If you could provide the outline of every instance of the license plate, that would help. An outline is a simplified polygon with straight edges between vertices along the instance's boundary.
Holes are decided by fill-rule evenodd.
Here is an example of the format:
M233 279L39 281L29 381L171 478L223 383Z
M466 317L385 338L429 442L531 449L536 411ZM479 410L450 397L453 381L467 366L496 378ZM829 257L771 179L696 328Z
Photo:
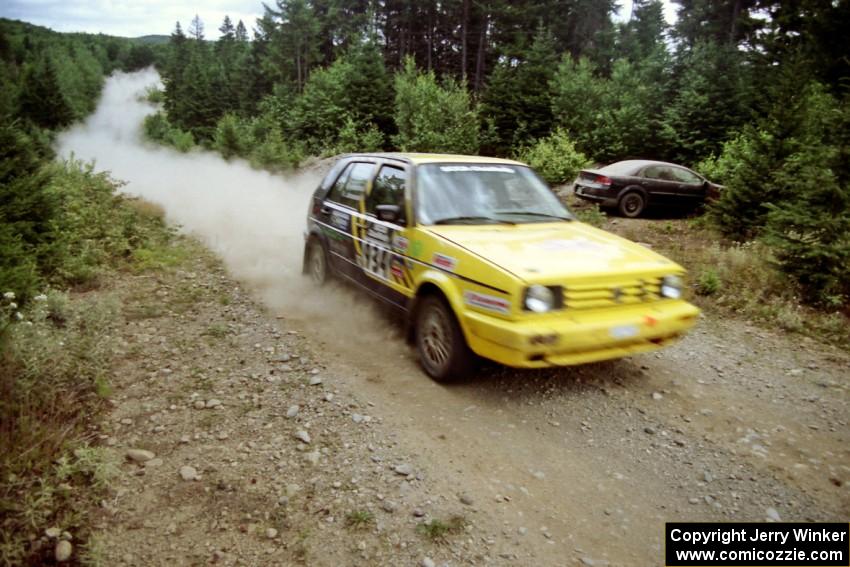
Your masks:
M624 339L633 337L638 334L638 330L637 326L633 325L623 325L614 327L609 330L610 336L616 339Z

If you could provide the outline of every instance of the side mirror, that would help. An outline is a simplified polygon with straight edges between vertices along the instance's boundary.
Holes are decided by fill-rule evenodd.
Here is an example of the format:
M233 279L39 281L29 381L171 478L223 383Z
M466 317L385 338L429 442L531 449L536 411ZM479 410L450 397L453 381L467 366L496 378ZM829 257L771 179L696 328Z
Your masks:
M376 215L378 219L387 222L398 223L402 215L400 206L388 204L376 205Z

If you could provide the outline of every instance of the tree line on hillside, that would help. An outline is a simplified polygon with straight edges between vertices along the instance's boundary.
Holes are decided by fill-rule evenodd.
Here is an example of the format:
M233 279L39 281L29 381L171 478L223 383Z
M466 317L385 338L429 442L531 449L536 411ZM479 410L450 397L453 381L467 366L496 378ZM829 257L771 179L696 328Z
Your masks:
M226 156L242 156L263 167L291 167L304 155L387 149L476 153L527 158L553 183L567 182L586 161L607 162L637 157L671 160L694 166L728 187L711 215L726 236L741 241L762 236L775 247L778 262L802 287L807 301L834 306L846 305L850 289L850 208L848 148L850 53L844 30L850 22L850 2L823 0L676 0L679 15L675 26L667 25L661 0L635 0L630 14L616 18L614 0L433 1L371 0L277 0L254 25L250 39L246 24L225 18L218 41L205 41L204 24L196 15L185 33L178 23L158 64L165 82L164 113L148 119L148 135L186 149L194 142L216 148Z
M60 285L79 284L92 280L106 259L118 257L143 240L131 215L116 209L112 183L78 163L52 164L51 140L56 131L86 117L94 109L106 75L116 70L134 70L152 65L155 55L152 47L122 38L87 34L62 34L18 21L0 20L0 293L14 292L17 303L23 304L49 283ZM5 327L7 313L0 311L0 330Z

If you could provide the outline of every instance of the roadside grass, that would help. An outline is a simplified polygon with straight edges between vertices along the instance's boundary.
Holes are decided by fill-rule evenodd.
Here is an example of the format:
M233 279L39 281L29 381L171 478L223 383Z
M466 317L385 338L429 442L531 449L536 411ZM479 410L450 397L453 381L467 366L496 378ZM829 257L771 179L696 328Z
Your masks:
M118 464L109 461L104 450L97 445L97 432L111 393L110 379L119 328L129 319L161 315L149 297L122 297L110 283L127 274L169 269L190 256L172 230L166 227L159 208L115 194L116 183L85 165L73 162L49 166L55 170L54 183L68 189L62 196L74 217L60 221L61 234L49 246L49 258L39 279L44 293L26 289L20 302L11 290L0 290L0 565L52 565L55 542L45 537L45 529L53 527L72 534L73 563L98 564L100 554L98 540L92 540L92 512L107 495Z
M355 510L347 513L345 520L345 524L349 529L360 530L366 529L374 523L375 519L373 514L367 510Z
M468 522L465 518L459 515L452 515L446 521L435 518L429 521L417 524L416 531L433 542L441 543L445 543L449 536L461 533L465 528Z
M579 206L572 206L571 209L573 211L580 221L598 228L602 227L608 219L606 213L601 210L597 204L592 203Z

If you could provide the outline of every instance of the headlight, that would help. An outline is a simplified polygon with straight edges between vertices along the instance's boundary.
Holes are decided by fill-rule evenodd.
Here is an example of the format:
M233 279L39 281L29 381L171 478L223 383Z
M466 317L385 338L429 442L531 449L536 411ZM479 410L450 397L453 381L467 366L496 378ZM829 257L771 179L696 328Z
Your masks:
M551 311L555 306L555 295L550 288L540 285L533 285L527 289L525 299L525 309L539 313Z
M676 299L681 298L683 284L682 279L678 276L673 275L669 276L666 276L662 279L661 292L662 297Z

